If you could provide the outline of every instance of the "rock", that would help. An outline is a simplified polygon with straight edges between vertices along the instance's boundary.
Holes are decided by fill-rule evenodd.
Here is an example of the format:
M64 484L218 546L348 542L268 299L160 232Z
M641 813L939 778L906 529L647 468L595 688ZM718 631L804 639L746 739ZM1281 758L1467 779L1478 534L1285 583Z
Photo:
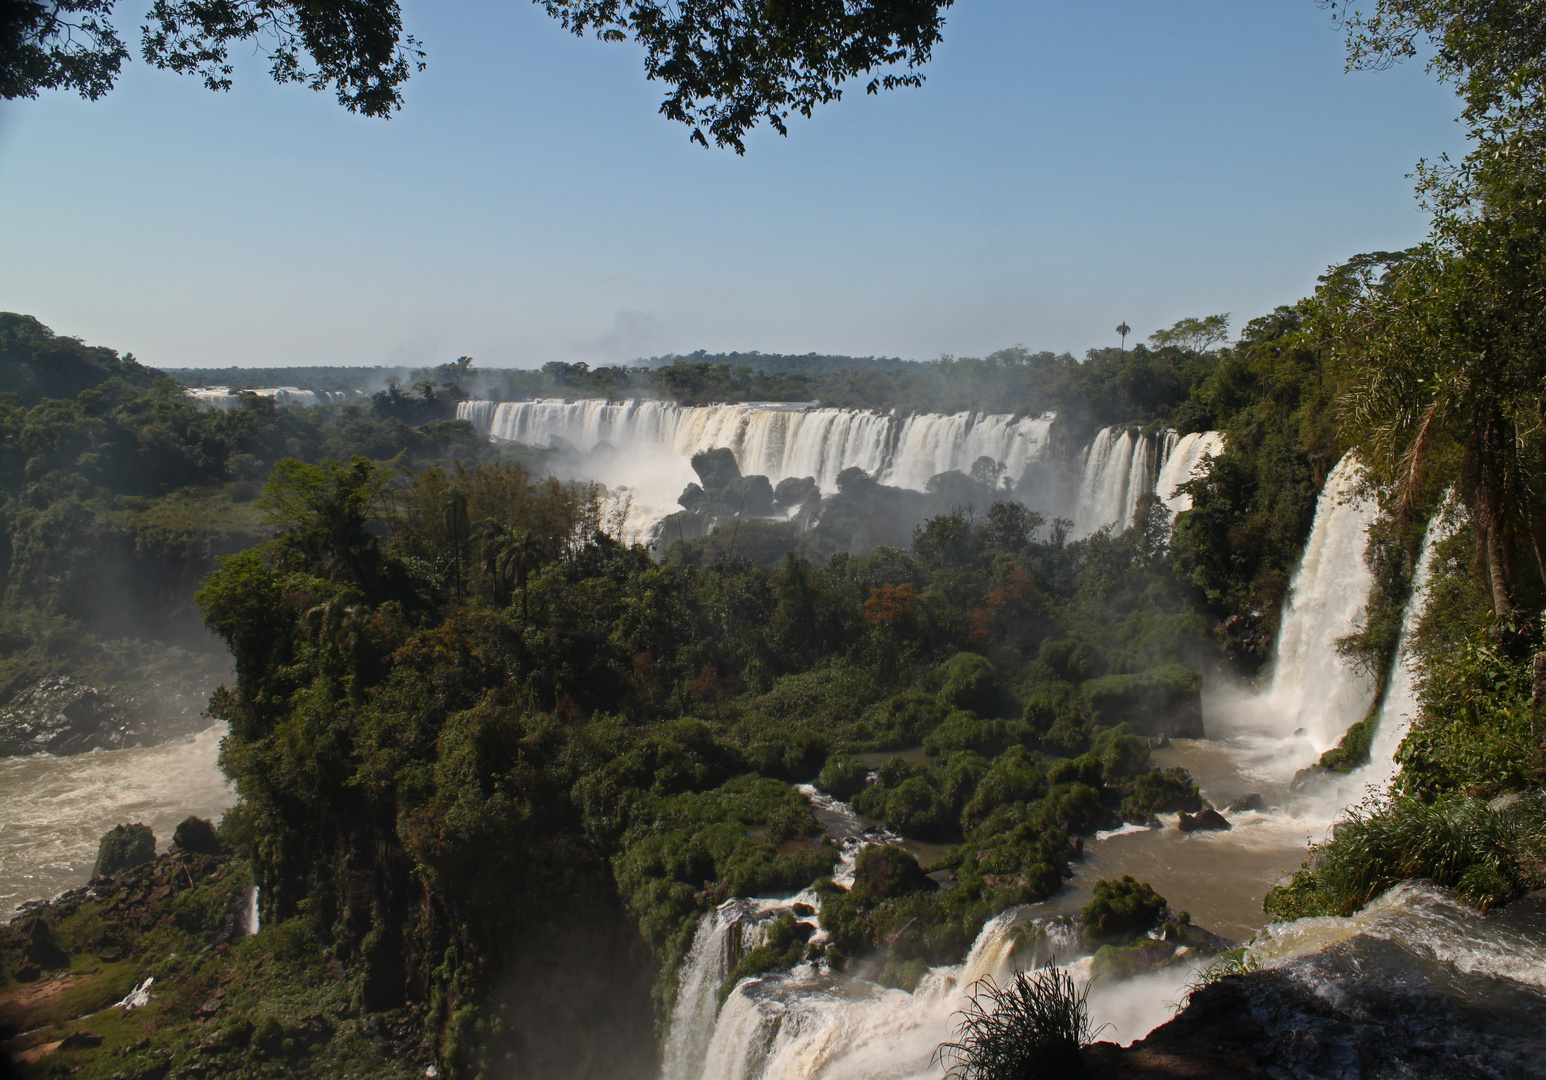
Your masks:
M733 453L729 448L719 447L700 451L692 456L691 461L692 467L701 480L704 490L711 496L716 496L742 475Z
M873 903L921 891L929 891L937 888L937 883L926 876L912 854L899 845L867 845L860 853L856 862L854 889L863 891Z
M67 676L48 676L14 694L0 710L0 757L44 753L63 755L76 754L99 748L114 749L139 743L139 731L127 719L118 705L99 689Z
M183 850L191 853L215 855L221 853L222 847L215 827L210 820L189 816L175 828L173 843Z
M1264 802L1261 795L1257 793L1250 793L1233 800L1226 808L1226 812L1233 813L1238 813L1250 811L1261 811L1264 807Z
M102 837L93 876L115 876L151 861L155 858L156 839L148 826L139 823L128 825L120 824Z
M1180 814L1179 829L1184 832L1205 831L1227 831L1232 829L1231 824L1221 815L1216 811L1210 808L1206 808L1194 815Z
M53 942L48 924L42 918L33 918L22 926L21 934L23 942L22 955L28 963L35 965L44 971L67 967L69 963L69 956Z
M691 511L697 509L708 499L703 487L695 483L689 483L678 498L677 502L685 509Z
M82 1030L67 1036L61 1041L57 1049L63 1051L94 1048L100 1045L103 1041L103 1036L98 1035Z
M820 499L820 490L814 477L784 478L774 487L774 497L781 508L787 509Z
M727 506L733 513L746 517L769 517L775 513L773 488L765 475L748 475L731 480L717 495L717 500Z

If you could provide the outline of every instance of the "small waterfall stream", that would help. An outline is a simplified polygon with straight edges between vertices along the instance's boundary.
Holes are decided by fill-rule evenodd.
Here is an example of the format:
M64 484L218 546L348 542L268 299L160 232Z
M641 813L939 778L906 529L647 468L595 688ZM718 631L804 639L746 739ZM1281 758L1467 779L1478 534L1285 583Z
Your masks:
M1206 461L1223 453L1225 444L1222 432L1213 431L1194 433L1178 437L1174 431L1167 431L1162 453L1162 465L1153 489L1173 515L1192 509L1192 500L1189 494L1177 490L1180 486L1199 476Z
M1411 650L1414 637L1426 613L1437 545L1452 535L1458 523L1458 510L1448 500L1427 527L1414 571L1410 596L1404 613L1398 646L1381 704L1368 765L1353 774L1370 792L1380 794L1387 789L1396 772L1395 756L1418 711L1418 675Z

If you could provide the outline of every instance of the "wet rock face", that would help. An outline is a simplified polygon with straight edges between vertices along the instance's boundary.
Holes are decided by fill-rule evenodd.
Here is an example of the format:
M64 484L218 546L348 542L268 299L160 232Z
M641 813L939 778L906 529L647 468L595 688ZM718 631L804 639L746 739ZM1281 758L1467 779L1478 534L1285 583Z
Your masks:
M1180 814L1178 825L1182 832L1206 831L1226 831L1233 829L1231 825L1222 815L1210 808L1206 808L1194 815Z
M0 757L39 753L76 754L95 749L116 749L137 744L142 733L119 705L99 689L67 676L57 675L43 678L19 691L0 710Z

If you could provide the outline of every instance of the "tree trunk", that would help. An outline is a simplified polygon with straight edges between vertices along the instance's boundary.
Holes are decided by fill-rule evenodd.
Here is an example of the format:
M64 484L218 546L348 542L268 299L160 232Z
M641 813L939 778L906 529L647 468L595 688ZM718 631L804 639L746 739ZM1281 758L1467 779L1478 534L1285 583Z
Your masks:
M1509 562L1505 536L1502 471L1506 451L1502 443L1501 420L1492 416L1479 427L1474 445L1476 486L1475 495L1475 525L1479 547L1485 562L1496 617L1500 622L1513 612L1508 578Z

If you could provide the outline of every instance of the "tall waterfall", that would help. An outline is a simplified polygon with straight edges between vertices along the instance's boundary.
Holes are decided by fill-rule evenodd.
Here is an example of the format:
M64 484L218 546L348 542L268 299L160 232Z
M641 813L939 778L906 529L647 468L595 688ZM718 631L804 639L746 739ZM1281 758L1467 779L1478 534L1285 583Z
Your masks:
M1252 742L1253 767L1266 783L1282 782L1336 744L1351 725L1367 716L1374 686L1337 652L1336 641L1354 632L1374 581L1364 559L1368 528L1375 516L1375 505L1358 494L1363 470L1351 452L1338 463L1322 487L1310 536L1291 581L1281 618L1270 684L1261 690L1243 693L1224 684L1214 689L1204 707L1206 724L1214 737L1228 735Z

